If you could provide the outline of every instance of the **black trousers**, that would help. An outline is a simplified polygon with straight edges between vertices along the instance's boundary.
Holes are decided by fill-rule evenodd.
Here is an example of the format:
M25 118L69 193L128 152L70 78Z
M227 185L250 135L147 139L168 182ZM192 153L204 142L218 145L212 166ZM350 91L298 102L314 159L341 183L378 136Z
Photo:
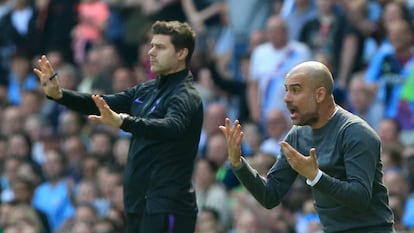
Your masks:
M184 215L163 213L159 214L149 214L145 213L141 214L131 213L127 213L127 232L130 233L194 233L196 220L196 215L192 216Z

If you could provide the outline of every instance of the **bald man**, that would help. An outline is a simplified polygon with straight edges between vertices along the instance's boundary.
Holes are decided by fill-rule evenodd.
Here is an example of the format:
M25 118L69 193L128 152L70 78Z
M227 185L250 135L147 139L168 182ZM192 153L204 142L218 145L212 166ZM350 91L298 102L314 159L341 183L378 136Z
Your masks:
M382 181L382 163L380 159L380 139L373 129L363 120L338 106L335 102L332 94L333 88L333 79L331 73L326 66L318 62L305 62L294 67L286 76L284 85L286 89L284 100L289 111L291 120L294 125L281 145L281 157L271 169L268 174L267 179L262 178L246 161L241 155L240 145L243 135L240 123L236 120L232 127L228 118L220 128L226 136L230 162L236 175L241 182L263 206L269 209L278 205L291 186L298 175L305 178L307 184L311 187L315 201L314 205L319 215L324 232L381 233L388 233L393 232L393 215L388 203L388 192Z

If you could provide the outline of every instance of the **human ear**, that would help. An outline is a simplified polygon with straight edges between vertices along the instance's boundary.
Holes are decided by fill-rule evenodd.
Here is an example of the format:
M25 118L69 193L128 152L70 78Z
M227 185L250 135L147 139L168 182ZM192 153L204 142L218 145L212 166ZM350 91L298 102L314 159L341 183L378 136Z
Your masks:
M184 49L180 49L177 54L178 60L185 60L188 54L188 49L186 48L182 48Z
M324 87L320 87L316 89L316 99L317 103L321 103L326 97L326 88Z

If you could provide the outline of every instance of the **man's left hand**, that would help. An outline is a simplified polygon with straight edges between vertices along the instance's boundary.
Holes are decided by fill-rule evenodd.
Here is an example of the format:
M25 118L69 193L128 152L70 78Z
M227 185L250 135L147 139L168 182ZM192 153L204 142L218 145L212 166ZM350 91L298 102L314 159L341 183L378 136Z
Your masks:
M318 172L318 165L316 157L316 152L315 148L311 148L309 152L310 154L309 156L305 156L300 153L289 144L284 141L280 143L282 150L285 155L287 161L293 169L301 175L310 180L314 180Z
M117 127L120 127L122 123L122 120L119 114L118 114L112 110L110 108L106 102L103 98L97 95L93 95L92 98L94 101L99 110L101 115L100 116L96 115L90 115L89 114L88 119L92 120L109 125Z

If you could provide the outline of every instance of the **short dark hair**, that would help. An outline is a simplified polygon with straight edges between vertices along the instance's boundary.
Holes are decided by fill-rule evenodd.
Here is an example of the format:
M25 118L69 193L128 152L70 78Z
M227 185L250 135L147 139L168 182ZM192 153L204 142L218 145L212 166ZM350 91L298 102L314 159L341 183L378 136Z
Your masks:
M156 21L152 26L152 33L155 34L168 35L171 37L171 41L176 51L184 48L188 48L188 54L186 58L186 65L189 65L195 46L195 38L196 34L189 24L185 22L175 21Z

